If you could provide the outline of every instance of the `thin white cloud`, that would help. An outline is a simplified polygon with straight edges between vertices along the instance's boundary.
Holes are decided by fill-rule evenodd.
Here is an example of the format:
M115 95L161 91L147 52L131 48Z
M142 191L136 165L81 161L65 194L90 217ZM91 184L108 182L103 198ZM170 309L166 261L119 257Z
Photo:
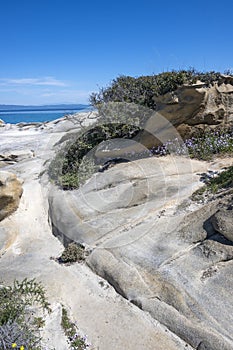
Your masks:
M51 99L51 101L59 102L60 101L70 101L68 102L75 101L79 101L87 103L88 102L91 91L73 90L61 90L56 92L50 91L45 91L41 93L40 97L43 99Z
M0 104L13 104L38 105L43 104L66 103L89 103L89 97L92 91L75 88L71 88L59 86L51 86L47 85L43 86L41 85L37 86L29 84L28 79L27 80L28 84L19 84L13 83L6 85L1 85L2 80L0 78ZM16 79L10 79L14 81Z
M16 86L21 85L26 86L24 85L37 86L53 86L62 87L67 86L67 84L53 77L44 77L40 78L30 78L10 79L0 79L0 85L5 86Z

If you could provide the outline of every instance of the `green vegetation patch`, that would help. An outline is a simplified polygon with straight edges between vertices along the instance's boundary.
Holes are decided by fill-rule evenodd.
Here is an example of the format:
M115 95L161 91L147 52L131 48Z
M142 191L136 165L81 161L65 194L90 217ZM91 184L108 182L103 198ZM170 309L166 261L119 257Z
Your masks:
M41 284L35 281L34 279L30 280L25 279L21 282L15 280L12 286L5 286L3 283L0 287L0 349L9 349L13 348L23 350L27 350L31 349L36 350L41 350L41 344L40 346L41 339L39 330L43 324L43 318L34 316L34 311L38 309L44 312L51 312L50 307L45 295L45 291Z
M154 97L174 91L180 86L187 84L193 84L199 81L209 85L216 81L218 81L221 76L220 72L211 71L207 72L200 72L194 69L190 69L188 70L174 70L169 72L165 72L155 75L135 77L125 76L120 76L113 80L110 86L105 88L101 88L98 93L93 93L90 97L90 103L97 108L103 103L116 102L123 102L134 103L145 106L152 109L156 109L156 104L154 100ZM227 74L231 75L230 70Z
M206 181L206 184L201 188L194 192L192 196L192 200L201 200L205 197L203 196L213 195L225 189L229 189L233 188L233 166L230 166L228 169L222 172L216 177L210 179Z
M70 349L75 350L83 350L88 349L90 345L87 341L87 340L86 336L82 336L78 333L78 329L75 323L71 321L68 315L68 313L64 306L62 308L62 314L61 325L64 331L64 332L68 339L70 347Z
M90 98L92 104L99 109L99 113L100 117L97 123L89 129L87 128L78 133L76 138L66 143L57 154L50 164L49 169L49 175L53 182L65 190L71 190L79 188L82 185L95 173L100 169L100 164L111 160L102 158L102 163L96 156L96 149L99 149L102 145L106 146L106 140L111 146L110 140L117 139L132 139L139 143L142 133L144 138L153 136L144 130L145 123L151 115L156 107L154 97L176 90L180 86L187 84L193 84L200 80L208 86L221 79L221 73L212 71L208 72L199 72L194 69L186 70L173 71L149 76L142 76L137 78L126 76L121 76L115 79L109 87L103 88L97 93L92 94ZM147 157L152 155L157 156L161 156L171 154L183 155L202 160L210 160L215 154L231 154L233 151L233 134L231 130L215 131L204 132L200 135L184 141L180 140L170 140L158 147L154 147L136 155L128 154L124 154L124 159L131 160ZM231 75L233 74L229 71L224 73ZM158 145L158 140L153 144Z
M183 141L181 140L172 140L168 141L162 145L152 150L155 155L163 156L171 153L179 155L188 155L192 158L203 160L211 160L214 155L232 154L233 150L233 133L230 129L229 131L220 130L209 132L202 132L197 136Z
M66 190L75 189L81 185L96 172L100 169L97 158L95 156L95 149L101 142L111 140L118 137L128 139L133 138L136 140L141 131L141 127L122 124L111 125L103 125L92 129L77 138L77 140L67 146L65 150L60 151L50 165L49 170L50 177L54 180L56 184ZM176 139L168 141L160 146L151 148L139 154L125 154L125 159L130 160L152 156L164 156L170 154L182 155L201 160L210 161L215 155L232 155L233 151L233 133L231 130L225 131L216 130L211 132L202 132L200 135L184 141ZM110 160L106 158L106 161Z
M64 148L60 150L49 166L49 176L54 182L65 190L70 190L78 188L81 185L95 173L100 167L98 160L95 156L96 147L100 145L103 142L118 138L123 139L130 139L136 136L140 132L140 127L138 126L116 122L116 123L101 124L93 127L93 128L78 135L76 139L66 144Z

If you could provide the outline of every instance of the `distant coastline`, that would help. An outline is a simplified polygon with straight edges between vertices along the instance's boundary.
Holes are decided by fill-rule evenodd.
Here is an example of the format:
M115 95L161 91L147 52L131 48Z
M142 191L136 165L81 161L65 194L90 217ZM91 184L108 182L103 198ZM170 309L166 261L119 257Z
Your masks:
M5 111L3 112L8 112L13 111L11 112L26 111L32 111L51 110L76 110L90 108L91 106L87 104L66 104L46 105L14 105L0 104L0 112Z
M7 105L0 105L0 117L5 123L16 124L22 122L28 123L33 122L44 122L54 120L62 117L67 114L72 114L84 111L87 111L93 108L89 105L80 104L76 105L68 105L61 104L63 105L55 105L33 106L29 106Z

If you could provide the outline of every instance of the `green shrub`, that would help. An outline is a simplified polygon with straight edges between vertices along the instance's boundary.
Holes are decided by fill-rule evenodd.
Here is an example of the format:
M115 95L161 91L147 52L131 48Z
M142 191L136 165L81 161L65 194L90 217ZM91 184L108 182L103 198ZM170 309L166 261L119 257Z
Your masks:
M138 134L140 130L140 126L121 123L109 123L111 122L94 126L89 130L77 135L77 139L73 140L60 150L50 164L48 172L51 179L65 190L71 190L77 188L81 185L96 172L99 168L98 160L95 156L95 150L103 141L107 141L116 138L132 138Z
M55 158L51 163L49 167L49 176L54 182L65 190L71 190L79 187L98 170L99 161L95 155L95 149L103 142L118 138L133 139L139 144L143 133L144 139L147 137L144 128L145 123L156 108L154 97L173 91L183 84L192 84L199 80L208 85L219 80L221 73L212 71L210 72L199 72L193 69L165 72L160 74L148 76L142 76L137 78L126 76L121 76L115 79L109 87L100 89L99 93L95 93L91 95L90 100L93 105L98 108L100 116L97 123L89 129L85 129L77 135L77 138L67 143L65 147L59 151ZM215 154L233 150L233 139L225 145L222 141L217 143L215 135L210 134L203 138L189 140L190 144L182 144L176 148L177 154L187 154L187 149L190 157L208 160ZM164 155L168 153L172 146L172 142L168 145L163 145L157 149L148 150L146 157L150 151L157 155ZM124 158L132 160L127 153ZM109 159L102 159L102 161L109 161ZM138 157L144 157L145 153ZM227 73L232 75L232 71Z
M68 173L61 175L58 179L58 180L57 184L61 185L61 187L65 190L70 190L78 188L80 185L79 178L75 172L68 172Z
M102 87L98 93L93 93L90 97L90 103L97 108L103 103L116 102L123 102L134 103L145 106L152 109L156 109L156 104L154 100L154 96L164 95L165 93L174 91L180 86L184 84L191 84L195 83L199 80L209 85L216 81L221 77L221 73L212 71L208 72L199 72L194 69L190 69L188 70L184 70L165 72L155 75L135 77L125 76L120 76L113 80L110 86L103 88ZM229 70L228 74L232 74Z
M6 324L7 322L17 320L19 321L24 320L27 314L28 306L32 306L36 304L40 306L44 310L50 311L49 304L46 299L44 289L41 284L35 281L34 279L30 280L25 279L21 282L15 280L12 286L1 286L0 291L0 325Z
M1 285L0 290L0 349L12 349L12 344L16 344L18 350L20 346L26 350L32 349L39 350L41 349L40 343L41 341L38 324L36 323L37 317L34 316L34 311L36 307L45 311L50 312L49 304L45 296L45 291L41 284L36 282L34 279L30 280L25 279L21 282L15 280L12 286Z

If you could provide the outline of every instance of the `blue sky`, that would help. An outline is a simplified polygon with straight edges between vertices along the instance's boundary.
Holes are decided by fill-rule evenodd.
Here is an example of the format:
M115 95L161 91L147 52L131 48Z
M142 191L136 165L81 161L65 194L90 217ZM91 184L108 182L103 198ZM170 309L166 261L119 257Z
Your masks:
M194 67L199 70L215 70L222 71L233 68L233 31L232 22L233 0L212 1L208 0L173 1L131 0L106 1L54 0L9 0L1 2L0 11L0 104L86 103L91 92L109 84L112 79L120 75L140 76L173 69Z

